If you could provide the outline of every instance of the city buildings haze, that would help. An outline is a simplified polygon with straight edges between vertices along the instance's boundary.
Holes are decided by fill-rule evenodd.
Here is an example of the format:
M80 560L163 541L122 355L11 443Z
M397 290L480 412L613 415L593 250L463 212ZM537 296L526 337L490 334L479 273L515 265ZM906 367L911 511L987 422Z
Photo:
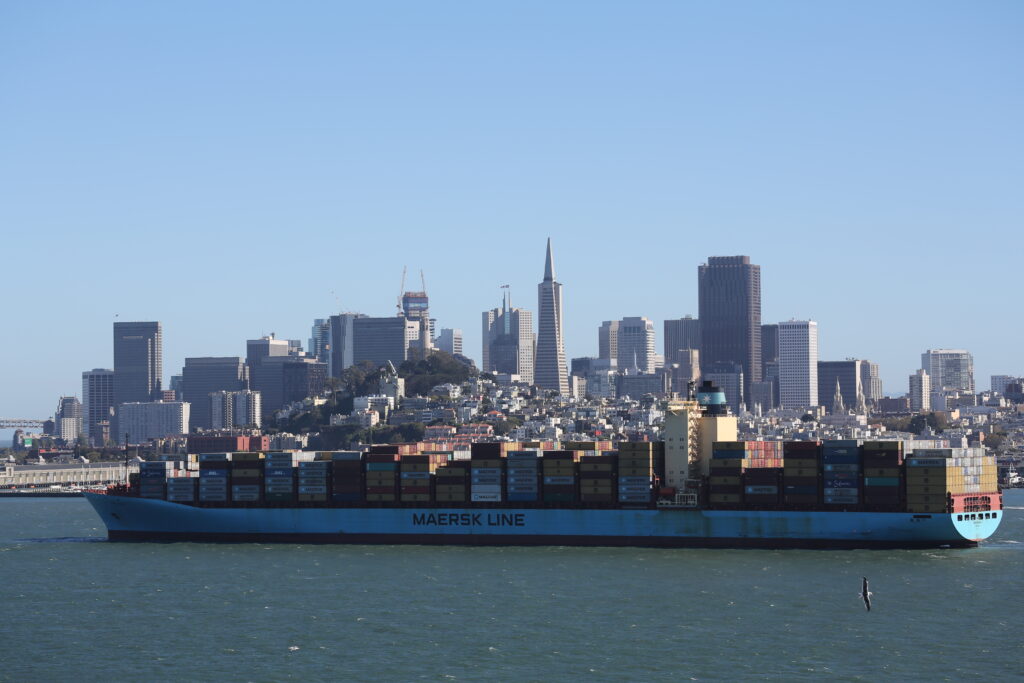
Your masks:
M538 312L539 316L536 353L534 364L535 384L542 389L554 391L560 395L569 395L569 386L563 335L563 318L562 285L555 280L551 238L547 242L544 277L543 281L538 285Z

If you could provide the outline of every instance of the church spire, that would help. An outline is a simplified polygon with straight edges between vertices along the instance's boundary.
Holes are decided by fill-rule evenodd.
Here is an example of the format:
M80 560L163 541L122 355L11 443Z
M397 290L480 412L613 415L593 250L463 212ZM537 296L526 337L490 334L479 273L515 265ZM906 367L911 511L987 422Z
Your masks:
M836 387L833 399L832 410L832 415L839 415L845 413L845 408L841 392L839 379L837 377L836 382Z

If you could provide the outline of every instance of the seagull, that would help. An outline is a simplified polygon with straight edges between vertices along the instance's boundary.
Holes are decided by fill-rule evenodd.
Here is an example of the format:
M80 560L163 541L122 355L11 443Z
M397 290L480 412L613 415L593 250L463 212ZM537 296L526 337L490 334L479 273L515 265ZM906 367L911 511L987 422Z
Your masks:
M862 589L860 596L864 603L866 610L869 611L871 610L871 603L870 599L873 594L869 589L868 581L866 577L861 577L863 578Z

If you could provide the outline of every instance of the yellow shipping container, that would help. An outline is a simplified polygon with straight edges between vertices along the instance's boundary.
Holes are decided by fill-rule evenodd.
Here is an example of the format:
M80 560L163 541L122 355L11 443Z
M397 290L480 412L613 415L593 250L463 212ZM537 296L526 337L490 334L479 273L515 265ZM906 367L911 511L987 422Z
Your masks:
M403 502L428 502L431 500L431 496L428 494L418 493L414 494L404 493L400 495Z
M482 468L499 468L503 466L506 460L502 458L496 459L480 459L471 461L471 468L475 469Z
M733 477L729 476L712 476L709 481L710 485L715 486L722 486L720 485L729 486L735 485L737 486L741 484L741 477L737 476Z
M464 503L466 500L466 494L450 493L444 493L446 494L437 493L435 500L438 502L443 502Z
M428 463L404 463L400 463L400 472L430 472L431 465Z
M237 477L241 478L246 477L259 477L263 475L263 469L247 469L234 469L230 472L232 477Z

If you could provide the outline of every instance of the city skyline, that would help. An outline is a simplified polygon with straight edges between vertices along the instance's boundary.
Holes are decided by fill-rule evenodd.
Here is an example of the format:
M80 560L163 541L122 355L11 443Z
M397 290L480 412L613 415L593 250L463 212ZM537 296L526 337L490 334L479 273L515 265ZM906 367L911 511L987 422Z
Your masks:
M982 390L991 374L1024 375L1012 342L1024 331L1008 310L1022 210L1019 186L1024 96L1017 87L1024 9L1016 5L944 6L911 2L888 8L817 7L783 2L737 14L724 7L660 6L642 14L626 7L463 10L461 15L412 7L398 19L381 8L321 8L305 16L254 4L246 12L253 31L238 33L235 9L209 7L200 26L186 14L115 3L98 8L67 6L58 15L24 5L1 22L10 107L0 108L0 176L9 192L0 214L6 233L8 280L31 294L23 308L8 310L0 347L0 416L39 418L51 413L57 396L80 393L82 371L112 367L109 326L114 321L149 320L163 323L164 383L191 357L240 357L246 340L269 334L306 340L312 321L345 311L390 316L404 266L425 270L431 315L441 327L465 329L464 348L475 358L480 345L477 317L510 285L513 303L533 311L538 243L550 235L559 249L558 278L564 285L566 358L597 355L595 326L639 314L656 322L698 313L695 269L710 256L746 253L762 268L762 323L811 318L819 323L821 359L865 358L879 364L887 394L902 394L925 349L968 349ZM58 306L76 344L40 333ZM216 276L247 279L230 297L212 296ZM301 258L279 258L308 244L317 246ZM22 363L27 344L40 363Z

